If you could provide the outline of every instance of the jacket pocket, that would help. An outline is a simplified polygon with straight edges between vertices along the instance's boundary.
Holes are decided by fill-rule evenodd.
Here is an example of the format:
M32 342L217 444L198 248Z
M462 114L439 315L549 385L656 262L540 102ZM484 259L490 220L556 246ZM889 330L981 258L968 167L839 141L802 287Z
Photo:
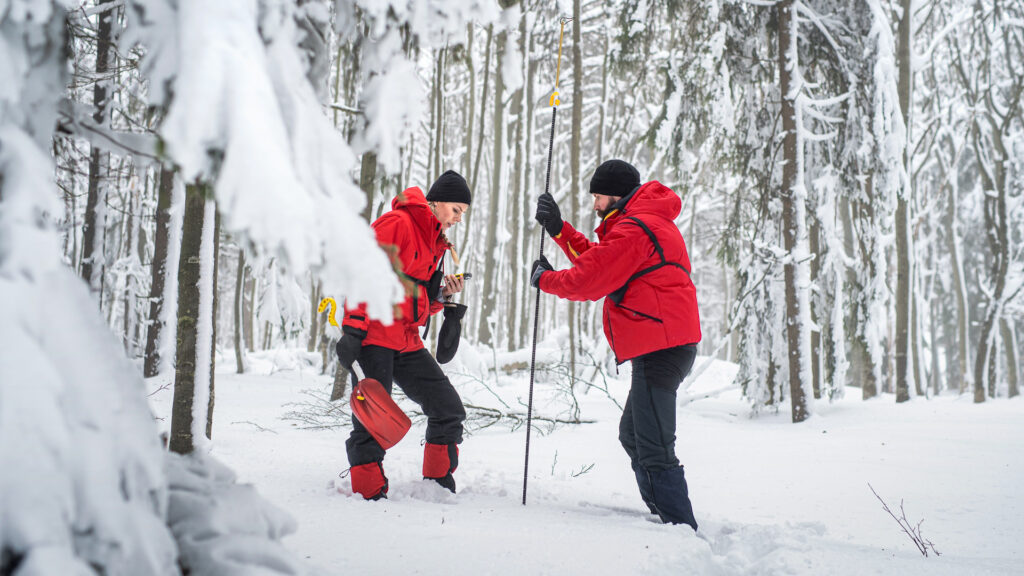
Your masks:
M619 307L631 313L635 316L638 316L652 320L659 323L663 324L663 320L654 316L647 314L625 306L618 304Z

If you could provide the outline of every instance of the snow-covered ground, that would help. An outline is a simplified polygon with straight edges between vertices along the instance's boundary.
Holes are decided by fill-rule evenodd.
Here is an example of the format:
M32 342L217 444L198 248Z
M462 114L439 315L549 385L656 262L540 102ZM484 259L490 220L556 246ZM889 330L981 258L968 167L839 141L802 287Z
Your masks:
M325 574L850 574L951 575L1020 574L1024 551L1018 544L1024 509L1020 496L1024 473L1024 401L1019 399L973 404L970 395L919 398L898 407L889 394L864 403L857 388L835 404L819 403L814 418L794 426L787 411L753 417L736 389L683 405L679 410L677 452L685 467L700 531L649 522L617 438L618 407L603 391L578 395L582 418L597 421L532 434L527 506L522 505L525 430L500 423L471 433L461 446L457 496L421 479L423 423L419 422L383 462L391 485L388 501L366 502L350 493L344 444L349 428L313 429L284 416L330 391L330 378L319 374L311 354L280 351L254 355L250 375L218 372L212 453L298 521L299 529L284 543ZM505 377L485 388L478 377L452 377L465 402L519 411L528 393L528 376ZM902 499L905 514L942 555L923 557L872 493L869 483L897 514ZM565 417L566 396L543 378L538 378L534 415ZM716 362L688 389L690 394L728 386L736 367ZM154 410L167 427L171 393L169 386L150 396ZM621 403L627 389L627 369L608 388ZM170 376L151 380L155 389Z

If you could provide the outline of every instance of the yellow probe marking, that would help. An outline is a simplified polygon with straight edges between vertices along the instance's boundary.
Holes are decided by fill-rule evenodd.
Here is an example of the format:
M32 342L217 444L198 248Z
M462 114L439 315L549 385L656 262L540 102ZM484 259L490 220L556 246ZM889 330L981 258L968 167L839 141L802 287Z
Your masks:
M328 316L328 320L331 325L335 327L338 327L335 316L337 308L335 298L327 297L322 299L319 304L317 312L322 314L329 305L330 309Z

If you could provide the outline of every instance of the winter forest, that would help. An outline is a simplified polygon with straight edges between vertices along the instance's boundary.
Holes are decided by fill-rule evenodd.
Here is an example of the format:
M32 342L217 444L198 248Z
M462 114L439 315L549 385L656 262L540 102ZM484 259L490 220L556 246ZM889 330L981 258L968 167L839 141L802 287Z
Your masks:
M270 351L301 350L340 395L347 382L333 351L338 335L320 301L367 302L371 314L388 317L403 288L368 227L404 188L428 186L448 168L462 173L473 191L473 207L449 235L459 256L445 267L473 274L465 292L462 346L472 350L484 380L529 373L536 293L528 279L544 233L533 217L536 198L545 189L550 143L550 189L567 221L586 232L598 225L587 186L596 166L622 157L682 196L683 210L676 222L687 244L702 317L697 378L712 360L735 364L735 378L716 385L739 393L749 417L787 412L796 424L855 389L863 401L890 394L900 404L946 395L969 398L973 404L1006 403L1020 394L1024 312L1024 0L557 0L249 0L0 0L0 460L45 480L27 484L0 472L0 574L109 574L224 573L204 534L231 540L255 523L268 542L262 562L296 574L299 564L279 542L294 520L234 482L232 472L205 453L219 414L216 372L246 373ZM557 343L544 368L576 408L551 425L580 423L576 391L606 388L618 371L602 332L601 304L541 298L537 338ZM161 451L142 381L162 376L173 398ZM204 517L205 498L253 498L252 519ZM320 423L331 410L326 398L299 418ZM45 507L21 508L37 491L54 495ZM544 250L557 270L570 263L548 243ZM424 337L432 348L440 321Z

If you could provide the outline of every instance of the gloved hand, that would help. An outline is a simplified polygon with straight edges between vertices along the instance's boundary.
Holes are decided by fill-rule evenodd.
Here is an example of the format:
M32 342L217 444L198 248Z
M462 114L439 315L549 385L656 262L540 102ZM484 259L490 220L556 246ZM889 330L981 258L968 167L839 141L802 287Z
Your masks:
M351 371L353 363L357 358L360 352L363 341L367 335L366 331L349 326L343 326L343 335L336 345L336 352L338 356L340 365L347 370Z
M461 333L461 321L467 310L467 305L453 303L445 304L444 313L444 319L438 334L435 357L439 363L443 364L452 360L459 346Z
M542 256L537 260L535 260L532 266L532 270L530 284L535 288L539 288L540 279L543 273L549 271L553 271L553 268L546 258L547 257Z
M535 218L543 226L550 236L555 236L559 234L563 226L563 221L560 215L560 209L550 193L542 193L538 199Z

